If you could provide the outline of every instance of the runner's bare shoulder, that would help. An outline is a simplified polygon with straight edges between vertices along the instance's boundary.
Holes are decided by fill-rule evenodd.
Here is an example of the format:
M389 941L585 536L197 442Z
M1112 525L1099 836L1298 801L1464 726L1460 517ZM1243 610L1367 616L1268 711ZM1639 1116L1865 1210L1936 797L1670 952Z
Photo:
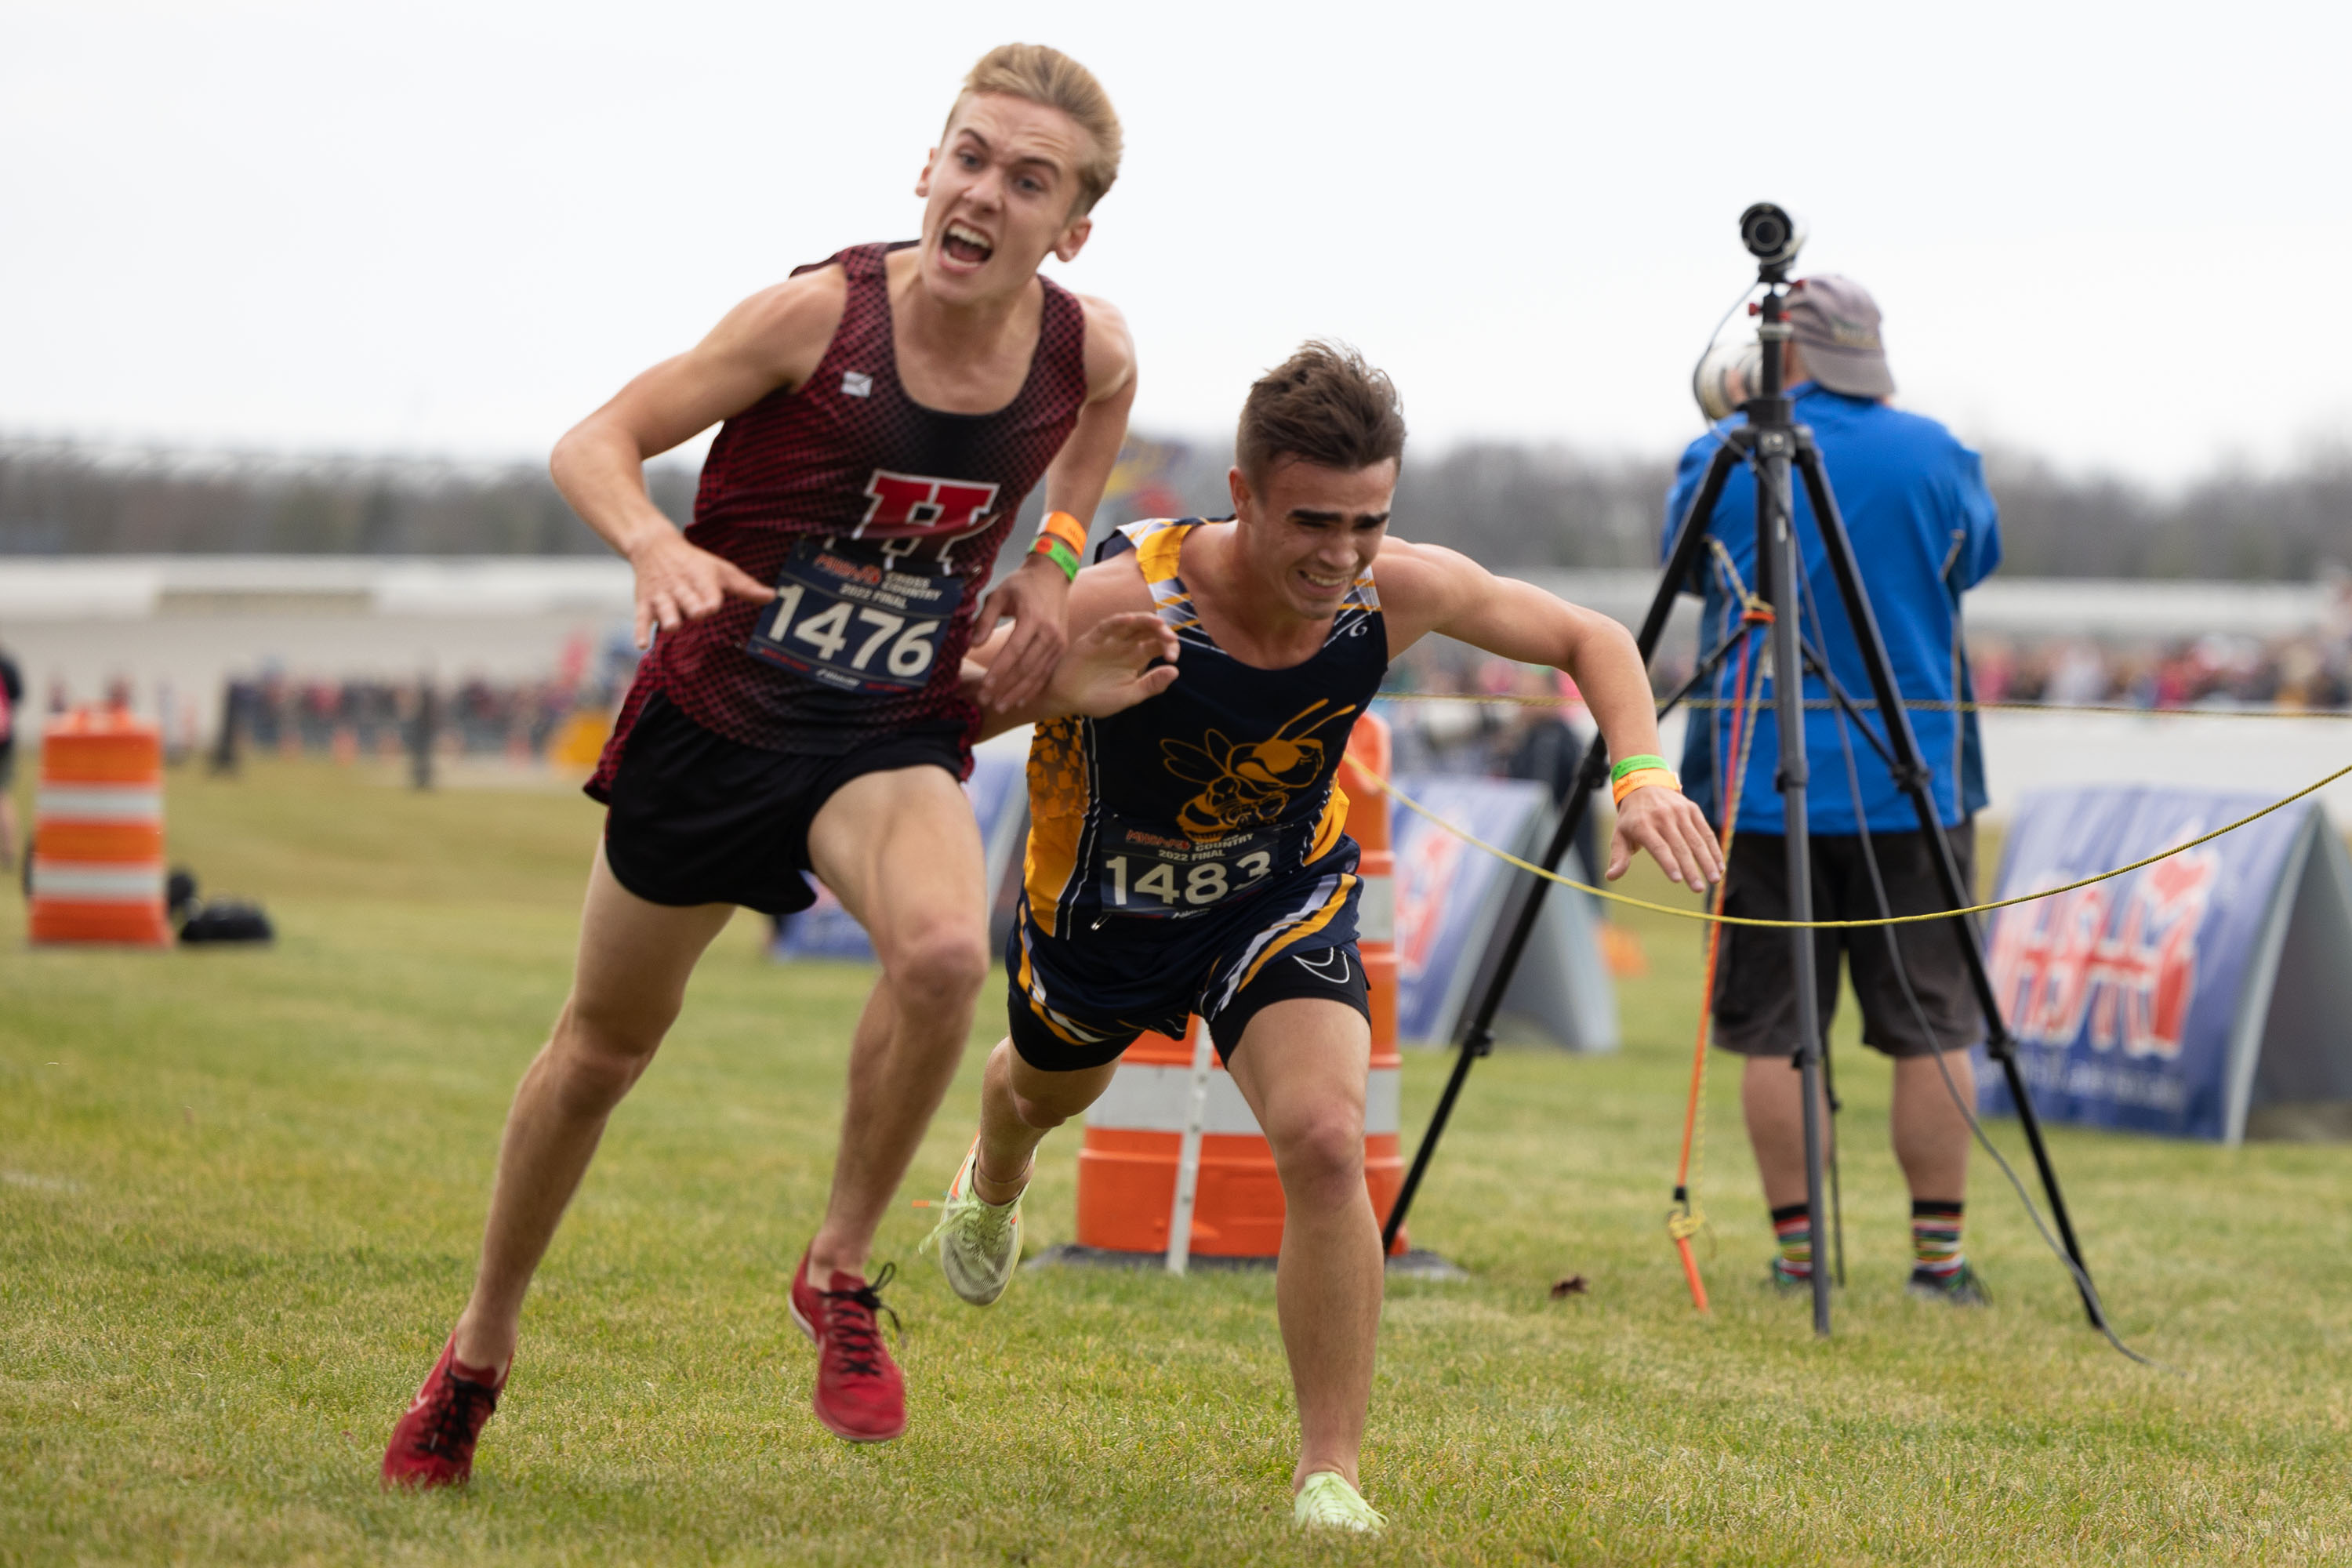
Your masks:
M769 384L796 389L814 373L839 325L847 303L847 280L843 268L835 263L798 275L750 296L728 313L695 352L755 370Z
M1412 542L1390 534L1382 539L1372 567L1384 603L1397 598L1416 599L1429 595L1473 592L1485 574L1471 558L1445 546Z
M1128 386L1135 378L1136 358L1131 333L1122 313L1110 301L1096 296L1076 295L1086 321L1085 361L1089 402L1099 402Z
M1393 652L1401 650L1450 620L1492 584L1492 579L1473 559L1445 546L1415 543L1390 535L1382 539L1372 569Z

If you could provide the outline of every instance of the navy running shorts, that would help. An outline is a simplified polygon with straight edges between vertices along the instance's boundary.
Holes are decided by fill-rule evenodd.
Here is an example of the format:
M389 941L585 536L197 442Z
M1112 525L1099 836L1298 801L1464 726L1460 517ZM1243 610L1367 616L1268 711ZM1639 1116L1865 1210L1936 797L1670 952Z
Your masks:
M1181 1039L1193 1015L1204 1018L1220 1058L1230 1061L1253 1017L1274 1002L1309 996L1339 1002L1370 1018L1368 991L1356 939L1360 882L1354 842L1342 847L1279 883L1211 913L1185 921L1114 917L1062 936L1048 936L1034 921L1025 902L1007 945L1009 1035L1014 1048L1030 1066L1042 1071L1078 1071L1112 1062L1146 1029Z

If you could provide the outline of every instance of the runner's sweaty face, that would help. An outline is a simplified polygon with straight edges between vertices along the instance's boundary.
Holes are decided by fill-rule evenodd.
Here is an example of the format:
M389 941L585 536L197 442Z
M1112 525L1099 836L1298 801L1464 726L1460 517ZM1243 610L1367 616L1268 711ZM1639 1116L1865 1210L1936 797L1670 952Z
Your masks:
M1045 255L1072 260L1090 233L1091 217L1072 213L1080 188L1076 172L1087 147L1087 132L1061 110L998 93L971 98L954 118L940 147L933 150L915 191L927 200L919 250L921 275L926 288L949 303L976 303L1024 289Z
M1255 487L1238 468L1229 475L1242 548L1255 578L1275 589L1281 602L1304 619L1326 622L1338 612L1352 583L1370 571L1388 525L1398 468L1393 458L1354 471L1328 468L1286 456L1277 459Z

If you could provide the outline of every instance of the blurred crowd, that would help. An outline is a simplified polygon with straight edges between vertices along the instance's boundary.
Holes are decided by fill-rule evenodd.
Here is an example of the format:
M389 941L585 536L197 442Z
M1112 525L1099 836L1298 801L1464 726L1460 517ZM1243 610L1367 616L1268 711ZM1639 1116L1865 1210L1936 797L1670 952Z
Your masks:
M52 715L87 705L134 713L158 723L167 762L176 763L205 750L216 770L232 771L246 752L394 759L425 752L439 756L502 757L521 763L543 760L567 739L578 745L583 721L600 736L635 673L636 652L625 633L598 645L582 637L564 648L553 673L540 679L505 681L477 673L451 680L303 677L270 661L253 675L231 679L217 691L193 691L166 679L138 690L128 679L110 679L100 690L76 690L58 678L22 707ZM26 726L37 736L39 721Z
M223 706L236 736L226 747L215 741L216 754L230 759L245 746L269 752L390 756L404 754L417 744L420 721L428 726L431 744L443 754L504 755L530 760L541 756L561 726L582 706L604 709L601 695L557 679L501 684L477 676L445 689L424 682L298 680L272 674L231 683Z
M1969 639L1968 661L1979 702L2130 707L2158 710L2231 706L2339 711L2352 706L2352 637L2322 634L2273 638L2214 635L2160 643L2107 641L2084 637L2023 639L1981 637ZM1566 736L1590 736L1591 721L1570 679L1555 671L1520 666L1433 638L1414 647L1392 668L1387 689L1394 693L1555 699L1545 705L1414 701L1394 703L1388 709L1396 731L1400 771L1543 779L1563 792L1584 742L1567 744ZM1676 689L1691 672L1690 655L1663 655L1654 668L1654 689L1662 696Z
M2352 704L2352 647L2338 639L2310 636L2272 639L2212 635L2158 646L2109 645L2085 638L2019 642L1992 638L1971 639L1969 655L1979 701L2088 705L2118 705L2159 710L2220 705L2334 710Z
M1413 701L1387 704L1381 709L1392 727L1395 773L1461 774L1531 779L1545 784L1557 798L1566 794L1591 732L1591 721L1571 679L1561 672L1487 656L1455 645L1425 641L1392 665L1383 692L1518 698L1517 702Z
M118 680L102 692L69 692L58 684L19 700L19 710L58 711L92 700L159 718L168 752L176 760L205 745L229 758L247 748L286 754L398 756L416 749L420 718L429 719L430 744L437 753L540 760L577 715L608 716L633 676L635 652L622 637L602 647L574 646L548 678L506 682L477 675L452 681L307 679L273 667L230 683L216 707L205 696L160 683L154 692L133 692ZM2214 635L2158 645L2116 643L2086 638L1971 638L1969 658L1979 701L2126 706L2158 710L2228 705L2340 710L2352 706L2352 638L2310 636L2269 639ZM1394 664L1387 691L1520 699L1507 703L1402 701L1384 706L1395 731L1397 771L1532 779L1564 795L1591 731L1591 720L1570 678L1431 638ZM1688 676L1688 656L1661 658L1653 679L1662 695Z

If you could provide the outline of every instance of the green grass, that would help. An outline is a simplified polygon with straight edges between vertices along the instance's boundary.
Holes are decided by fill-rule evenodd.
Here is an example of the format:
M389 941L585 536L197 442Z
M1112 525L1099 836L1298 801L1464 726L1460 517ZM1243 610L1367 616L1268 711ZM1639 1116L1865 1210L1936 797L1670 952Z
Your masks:
M2084 1329L2069 1288L1990 1170L1978 1169L1968 1241L2000 1300L1972 1315L1907 1301L1905 1200L1883 1137L1888 1074L1843 1031L1852 1279L1829 1343L1759 1284L1769 1243L1727 1072L1713 1079L1705 1201L1715 1220L1714 1315L1692 1313L1662 1229L1694 1014L1693 929L1645 923L1653 974L1623 988L1628 1047L1608 1060L1508 1049L1479 1069L1412 1227L1473 1278L1391 1288L1366 1465L1367 1490L1398 1522L1380 1543L1300 1542L1286 1519L1293 1423L1267 1277L1029 1271L992 1311L965 1310L914 1252L928 1216L905 1207L886 1226L915 1424L892 1446L840 1445L805 1410L812 1357L782 1311L782 1286L823 1200L845 1047L867 971L766 963L747 918L711 952L670 1046L620 1114L530 1300L520 1366L467 1495L383 1497L373 1479L383 1437L463 1300L504 1103L562 995L595 813L575 796L477 792L417 796L326 767L264 763L242 782L173 779L171 838L212 889L265 897L282 935L269 952L26 952L14 900L0 915L0 1562L769 1562L1047 1563L1284 1561L1742 1563L2343 1562L2352 1557L2346 1358L2352 1346L2352 1184L2341 1147L2258 1145L2232 1151L2058 1130L2052 1142L2122 1331L2177 1373L2131 1366ZM1076 1133L1049 1142L1030 1213L1039 1244L1070 1236ZM969 1132L978 1051L918 1163L914 1191L943 1184ZM1421 1054L1407 1062L1407 1126L1424 1118L1445 1063ZM1555 1302L1546 1288L1573 1272L1591 1291Z

